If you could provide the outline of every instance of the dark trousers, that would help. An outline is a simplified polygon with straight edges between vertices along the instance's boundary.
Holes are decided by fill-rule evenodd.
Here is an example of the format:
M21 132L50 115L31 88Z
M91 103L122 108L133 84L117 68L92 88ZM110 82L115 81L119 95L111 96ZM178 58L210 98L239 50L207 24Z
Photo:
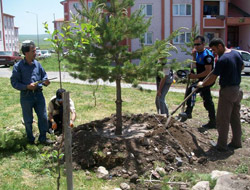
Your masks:
M63 126L62 127L63 122L62 119L62 115L61 114L55 115L54 114L53 118L57 125L57 130L56 128L54 132L57 134L62 134ZM48 120L49 129L53 128L52 127L52 122Z
M225 148L227 147L227 142L229 130L229 126L231 123L232 133L232 139L231 141L233 145L241 147L241 138L242 132L240 118L240 103L243 96L243 93L239 86L230 86L220 89L219 95L219 99L217 113L216 124L219 136L218 139L217 143L220 147Z
M205 108L208 112L208 114L210 121L215 121L215 111L214 104L212 98L210 87L210 86L206 87L205 87L198 90L197 93L199 93L203 100L203 104ZM188 114L191 114L193 110L194 104L195 106L195 102L196 101L192 101L192 97L195 100L195 96L191 96L187 101L187 107L185 112ZM188 89L187 93L186 97L187 96L196 88L197 84L198 83L193 83Z

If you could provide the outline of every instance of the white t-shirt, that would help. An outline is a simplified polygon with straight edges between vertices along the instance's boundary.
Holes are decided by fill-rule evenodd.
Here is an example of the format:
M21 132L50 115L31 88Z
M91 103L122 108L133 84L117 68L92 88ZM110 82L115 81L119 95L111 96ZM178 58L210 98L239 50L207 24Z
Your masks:
M163 72L165 75L166 77L167 75L166 82L167 83L172 83L173 81L173 77L172 72L170 68L163 68Z
M51 116L57 115L59 114L59 110L55 110L54 107L53 102L52 104L52 100L56 98L56 96L53 96L50 101L48 107L48 113L51 114L53 115ZM70 97L70 111L71 113L75 112L75 108L74 103ZM60 105L59 103L56 99L55 104L57 104L59 107Z

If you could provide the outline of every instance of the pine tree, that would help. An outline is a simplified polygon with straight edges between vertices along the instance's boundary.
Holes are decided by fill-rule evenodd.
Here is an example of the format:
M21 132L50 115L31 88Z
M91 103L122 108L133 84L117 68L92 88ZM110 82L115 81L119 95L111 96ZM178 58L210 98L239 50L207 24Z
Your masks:
M129 13L129 9L134 5L134 0L95 0L92 7L88 8L85 1L81 0L81 9L76 9L79 15L72 15L74 21L63 27L66 47L69 51L67 58L73 65L73 69L80 72L74 74L75 77L85 80L87 79L96 80L100 78L105 81L116 82L116 128L115 135L122 135L122 106L121 81L132 82L154 76L156 71L160 64L156 64L157 60L162 57L169 57L169 51L176 50L176 49L169 41L173 39L174 36L169 37L168 39L156 42L153 46L145 47L141 43L141 48L135 51L131 52L127 43L124 43L129 39L142 39L142 35L146 32L150 24L150 19L146 20L140 9L132 13ZM136 59L141 60L139 64L135 64L131 61ZM173 35L177 35L179 31L175 31ZM90 23L90 25L86 25L86 23Z

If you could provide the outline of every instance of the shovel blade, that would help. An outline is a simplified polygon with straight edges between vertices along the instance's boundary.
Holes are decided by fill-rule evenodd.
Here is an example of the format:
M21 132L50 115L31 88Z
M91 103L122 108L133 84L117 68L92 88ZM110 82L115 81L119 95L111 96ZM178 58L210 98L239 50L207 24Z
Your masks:
M179 117L181 122L185 122L188 118L186 113L184 112L183 112L179 114Z

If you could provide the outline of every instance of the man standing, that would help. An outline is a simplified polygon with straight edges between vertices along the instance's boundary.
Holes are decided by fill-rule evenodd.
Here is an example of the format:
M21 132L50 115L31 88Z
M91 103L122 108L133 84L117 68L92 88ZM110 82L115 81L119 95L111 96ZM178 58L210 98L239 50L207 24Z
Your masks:
M56 92L56 96L53 96L50 101L48 106L49 132L52 130L54 130L55 134L59 134L58 135L62 134L63 130L63 106L62 93L66 92L65 91L65 89L58 89ZM72 128L74 124L73 124L76 118L76 115L74 103L70 97L70 108L71 116L70 125Z
M168 92L170 87L173 82L173 73L171 69L167 67L167 64L163 62L167 60L161 59L161 64L163 65L163 69L164 77L159 77L161 76L157 75L157 91L156 98L155 102L158 114L166 114L167 118L169 115L169 113L167 105L165 101L165 98Z
M207 86L215 82L218 76L220 76L219 82L220 86L219 99L217 113L216 124L218 132L218 138L216 147L218 151L227 151L228 147L236 149L242 147L241 141L242 129L241 131L240 112L240 103L243 96L243 92L240 88L241 78L241 72L244 67L244 64L241 55L237 52L233 50L226 48L224 42L219 38L214 38L209 45L215 53L219 54L219 58L216 64L215 69L213 73L206 82L199 82L197 87ZM228 136L229 128L229 124L231 124L232 132L232 138L231 142L227 145Z
M11 80L11 84L15 89L20 90L20 101L22 109L23 118L26 130L28 143L34 144L35 140L32 129L33 117L33 107L38 117L38 126L40 134L38 139L40 143L45 144L49 144L54 143L46 138L46 133L48 129L46 106L45 99L42 92L42 85L47 86L50 84L45 71L39 62L35 60L36 54L36 48L34 42L30 41L31 40L27 40L22 43L22 47L21 49L25 57L25 58L14 65L12 75L10 79ZM43 81L38 83L37 81Z
M212 71L214 63L214 58L213 54L209 50L205 48L205 40L203 36L196 36L194 40L194 45L195 49L193 55L194 57L197 74L191 73L189 74L190 79L198 79L198 81L201 81ZM209 121L207 124L203 125L203 127L208 128L216 128L215 110L214 105L211 94L210 88L212 85L200 89L198 92L199 92L203 100L204 108L208 111ZM187 107L185 113L187 114L187 118L192 118L192 112L195 102L195 96L193 96L187 100ZM191 93L196 86L198 82L194 82L189 88L187 92L187 96Z

